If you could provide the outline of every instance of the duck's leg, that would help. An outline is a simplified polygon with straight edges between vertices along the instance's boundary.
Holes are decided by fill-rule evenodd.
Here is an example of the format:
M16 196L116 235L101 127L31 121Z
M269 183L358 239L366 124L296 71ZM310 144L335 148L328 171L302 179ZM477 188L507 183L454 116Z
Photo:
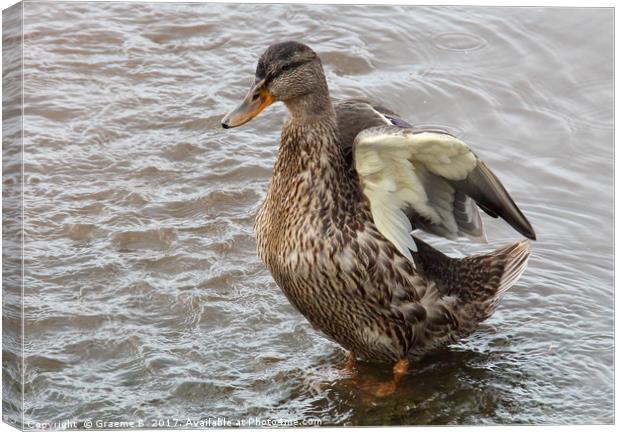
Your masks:
M345 372L352 374L354 373L357 365L356 355L352 352L349 352L347 356L347 361L344 368Z
M356 355L352 352L348 352L346 362L340 371L340 373L344 378L352 380L354 383L357 379L358 373Z
M394 365L393 370L393 376L391 381L385 382L378 385L374 393L377 396L382 397L390 395L394 393L398 385L404 376L408 373L409 363L406 358L402 358Z

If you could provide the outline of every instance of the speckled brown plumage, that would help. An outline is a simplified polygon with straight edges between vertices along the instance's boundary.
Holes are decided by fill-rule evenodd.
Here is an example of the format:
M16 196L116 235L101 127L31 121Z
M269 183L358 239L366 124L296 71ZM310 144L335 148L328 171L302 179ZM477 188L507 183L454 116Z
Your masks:
M414 255L415 265L406 258L382 235L374 224L368 201L362 192L350 151L355 137L360 130L386 122L376 110L393 115L384 108L356 100L333 105L330 100L320 62L309 48L298 45L273 46L261 57L257 71L257 83L269 78L271 95L285 103L290 114L282 129L278 154L267 196L258 213L255 226L259 255L290 302L306 317L313 327L357 356L373 361L392 362L421 355L440 345L456 341L474 331L478 323L491 315L502 292L522 270L528 255L528 242L520 242L488 254L459 259L450 258L416 238L418 250ZM295 71L284 73L285 65L287 61L294 65Z

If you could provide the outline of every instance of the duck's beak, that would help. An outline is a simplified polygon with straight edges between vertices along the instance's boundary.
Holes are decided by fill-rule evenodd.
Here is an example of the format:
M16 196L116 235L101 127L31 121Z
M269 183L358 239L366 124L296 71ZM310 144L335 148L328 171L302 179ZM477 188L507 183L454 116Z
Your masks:
M248 122L258 115L261 111L274 102L274 98L266 88L264 80L261 80L252 87L240 105L225 116L222 120L222 127L229 128L240 126Z

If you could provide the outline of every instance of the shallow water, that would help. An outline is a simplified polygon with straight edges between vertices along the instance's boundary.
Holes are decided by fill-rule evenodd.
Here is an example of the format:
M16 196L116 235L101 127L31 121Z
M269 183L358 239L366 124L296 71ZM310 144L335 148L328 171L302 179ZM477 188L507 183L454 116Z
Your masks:
M187 419L320 419L324 425L551 423L613 423L613 114L612 9L604 9L158 4L25 4L25 148L25 421L145 421L145 425L186 426ZM319 336L288 303L256 256L252 224L269 182L285 108L276 104L246 127L225 132L218 123L224 114L241 100L253 78L256 58L270 43L294 38L310 44L322 57L333 97L378 98L414 124L447 128L469 144L499 176L538 232L527 271L504 299L496 314L474 335L419 362L392 397L375 399L340 372L345 359L343 350ZM489 250L519 238L507 225L485 216L489 245L433 240L447 253L462 255ZM379 380L389 375L386 369L363 364L360 379ZM17 384L5 381L5 394L17 395Z

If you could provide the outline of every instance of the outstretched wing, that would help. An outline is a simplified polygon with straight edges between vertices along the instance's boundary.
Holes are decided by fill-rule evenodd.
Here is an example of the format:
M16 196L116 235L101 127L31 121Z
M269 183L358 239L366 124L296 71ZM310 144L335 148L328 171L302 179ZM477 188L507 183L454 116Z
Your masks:
M535 234L530 224L518 208L498 179L470 149L467 145L455 137L446 133L385 125L362 130L355 138L353 148L355 167L359 175L363 192L369 200L374 221L380 232L388 239L407 257L411 258L410 250L417 250L410 233L415 227L450 239L464 234L478 240L486 240L483 225L476 204L493 217L501 217L524 236L535 240Z

